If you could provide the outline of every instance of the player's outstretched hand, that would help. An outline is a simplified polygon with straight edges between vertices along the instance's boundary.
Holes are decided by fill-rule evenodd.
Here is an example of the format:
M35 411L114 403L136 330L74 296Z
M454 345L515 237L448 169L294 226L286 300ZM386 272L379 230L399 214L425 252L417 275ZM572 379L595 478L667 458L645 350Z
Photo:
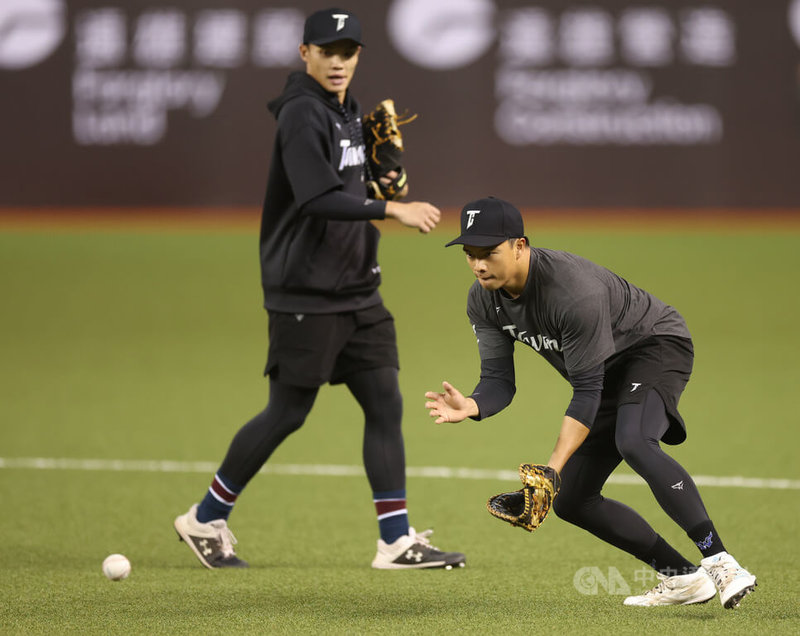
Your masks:
M387 201L386 208L386 216L394 218L404 225L416 228L423 233L428 233L437 225L441 218L441 213L438 208L426 202L410 202L404 203L396 201Z
M447 422L452 423L458 423L469 417L478 415L479 411L474 400L466 397L452 385L445 381L443 385L444 391L440 393L436 392L426 392L425 397L429 400L424 404L429 410L430 417L436 418L435 423L439 424Z

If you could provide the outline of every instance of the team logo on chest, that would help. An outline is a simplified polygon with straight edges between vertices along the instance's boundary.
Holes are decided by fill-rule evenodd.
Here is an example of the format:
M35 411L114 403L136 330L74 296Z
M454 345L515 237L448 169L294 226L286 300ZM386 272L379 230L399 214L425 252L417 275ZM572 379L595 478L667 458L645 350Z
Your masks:
M531 347L538 352L545 350L561 351L560 345L557 340L541 334L533 335L525 335L529 332L526 330L520 332L515 324L502 325L502 330L514 339L523 343Z
M353 167L363 165L365 161L365 147L363 144L356 146L351 146L351 139L340 139L340 145L342 152L337 170L341 171L347 167Z

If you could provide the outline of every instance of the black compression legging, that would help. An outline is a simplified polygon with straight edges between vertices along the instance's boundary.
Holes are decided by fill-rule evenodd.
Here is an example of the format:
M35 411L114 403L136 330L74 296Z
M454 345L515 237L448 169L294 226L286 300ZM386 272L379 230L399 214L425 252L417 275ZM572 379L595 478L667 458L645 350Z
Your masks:
M346 384L364 411L365 427L363 446L363 459L367 475L373 491L399 490L405 487L405 464L403 440L401 428L402 404L396 368L380 368L356 373L346 379ZM268 406L241 428L234 437L219 471L231 484L242 490L269 458L276 448L292 433L301 427L312 407L319 389L287 385L275 380L270 380L270 393Z
M401 426L403 408L396 369L386 367L354 374L346 379L346 384L364 411L365 423L362 454L366 473L373 492L383 492L405 489L405 466L404 443Z
M573 455L562 470L562 488L554 503L554 510L558 516L590 532L605 541L641 559L645 557L659 538L651 526L635 511L622 503L602 497L601 489L611 473L623 459L646 481L662 508L685 532L710 519L695 485L689 474L660 448L659 441L669 425L664 403L656 391L651 390L641 404L621 405L617 415L615 441L618 453L603 456Z

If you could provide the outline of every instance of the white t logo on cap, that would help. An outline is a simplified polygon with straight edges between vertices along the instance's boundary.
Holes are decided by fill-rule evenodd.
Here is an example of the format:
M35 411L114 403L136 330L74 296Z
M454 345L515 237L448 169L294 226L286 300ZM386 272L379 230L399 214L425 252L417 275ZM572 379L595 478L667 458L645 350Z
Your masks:
M332 14L333 18L337 19L337 23L336 32L341 31L345 25L345 20L350 16L347 14Z
M473 225L475 218L476 215L480 213L480 210L467 210L466 213L469 217L466 226L467 229L471 227Z

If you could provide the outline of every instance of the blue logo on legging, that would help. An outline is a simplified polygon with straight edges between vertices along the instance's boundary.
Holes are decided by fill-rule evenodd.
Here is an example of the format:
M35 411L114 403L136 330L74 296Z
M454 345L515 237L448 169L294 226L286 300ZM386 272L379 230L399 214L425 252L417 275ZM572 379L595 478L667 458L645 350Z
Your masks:
M703 550L709 548L712 544L713 531L708 534L702 541L696 543L699 549Z

